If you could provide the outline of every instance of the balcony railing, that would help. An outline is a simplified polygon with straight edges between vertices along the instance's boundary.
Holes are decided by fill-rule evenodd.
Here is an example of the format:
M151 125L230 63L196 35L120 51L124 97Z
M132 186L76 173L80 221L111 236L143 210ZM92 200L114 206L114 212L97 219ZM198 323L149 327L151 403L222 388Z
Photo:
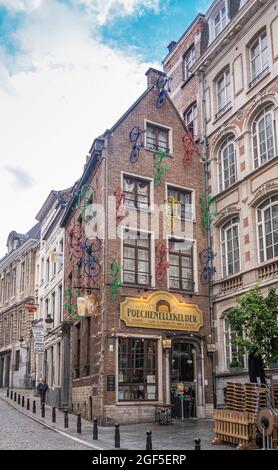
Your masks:
M269 263L265 265L260 267L258 270L258 278L261 282L262 281L274 278L274 277L278 277L278 260Z
M238 275L238 276L226 280L222 282L221 288L222 290L222 294L226 294L232 292L233 292L239 289L243 286L243 277L242 275Z

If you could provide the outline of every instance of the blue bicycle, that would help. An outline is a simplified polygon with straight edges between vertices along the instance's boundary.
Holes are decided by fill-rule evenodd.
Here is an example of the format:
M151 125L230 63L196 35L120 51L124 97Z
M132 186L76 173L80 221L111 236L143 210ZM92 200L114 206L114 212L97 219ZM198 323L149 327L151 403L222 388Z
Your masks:
M130 157L130 161L132 164L137 162L135 161L137 161L139 157L140 151L144 146L144 135L146 131L142 131L139 126L135 126L131 131L129 135L130 141L133 145Z
M172 78L167 76L168 75L161 74L157 81L156 85L159 90L159 93L158 98L156 104L157 109L161 108L165 103L167 94L171 92L170 83L172 80Z
M205 249L199 255L200 262L205 266L202 268L200 278L202 285L207 285L210 281L213 276L216 272L216 267L212 266L212 262L217 254L212 251L213 250Z

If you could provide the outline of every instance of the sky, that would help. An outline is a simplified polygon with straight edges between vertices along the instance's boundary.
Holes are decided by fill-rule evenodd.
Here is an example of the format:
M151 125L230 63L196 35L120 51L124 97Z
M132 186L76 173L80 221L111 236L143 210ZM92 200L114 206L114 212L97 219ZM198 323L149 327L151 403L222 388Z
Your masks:
M162 69L161 63L167 52L167 45L173 40L177 40L199 12L205 12L211 1L205 0L0 0L0 205L1 210L0 243L0 258L5 255L7 236L13 229L24 234L36 223L35 217L52 189L58 190L68 188L81 176L86 157L94 138L112 126L146 88L145 72L151 66Z

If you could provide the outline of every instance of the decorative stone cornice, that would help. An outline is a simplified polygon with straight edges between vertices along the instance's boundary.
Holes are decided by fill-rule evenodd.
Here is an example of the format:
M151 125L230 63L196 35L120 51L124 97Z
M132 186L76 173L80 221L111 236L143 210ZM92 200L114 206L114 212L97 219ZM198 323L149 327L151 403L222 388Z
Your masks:
M261 185L256 192L254 197L252 200L249 205L252 207L256 207L262 200L268 196L270 196L274 193L278 193L278 180L276 177L276 179L269 181L268 182Z
M229 205L220 212L214 222L214 224L216 227L220 227L221 225L233 215L235 215L239 214L239 210L237 206L233 205Z

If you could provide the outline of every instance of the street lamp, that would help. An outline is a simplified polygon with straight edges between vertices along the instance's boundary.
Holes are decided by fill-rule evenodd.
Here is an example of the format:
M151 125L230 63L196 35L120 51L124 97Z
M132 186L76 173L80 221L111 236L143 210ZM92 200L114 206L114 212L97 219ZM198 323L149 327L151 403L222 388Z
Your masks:
M45 321L46 325L46 327L47 331L51 330L51 326L53 322L53 319L50 314L47 314Z

